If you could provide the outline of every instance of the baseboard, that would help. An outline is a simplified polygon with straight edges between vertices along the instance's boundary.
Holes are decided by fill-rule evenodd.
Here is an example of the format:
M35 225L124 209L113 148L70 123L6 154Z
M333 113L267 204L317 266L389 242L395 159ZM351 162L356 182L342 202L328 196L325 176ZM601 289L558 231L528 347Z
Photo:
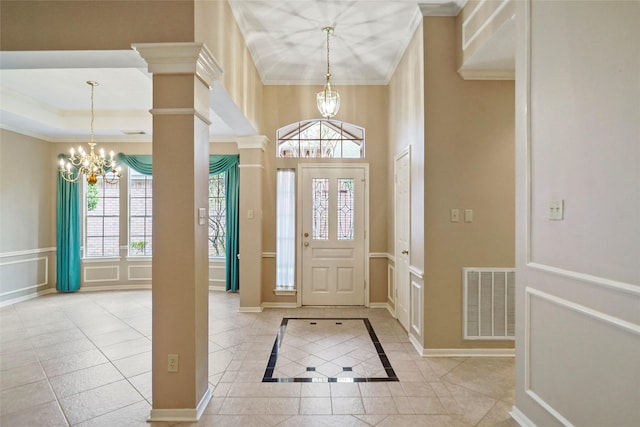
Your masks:
M442 349L427 349L425 347L422 351L422 357L515 357L515 349L509 348L464 348Z
M297 308L297 303L289 302L264 302L260 305L262 309L269 308L277 308L286 309Z
M424 356L424 348L422 347L422 343L419 342L416 337L411 334L409 334L409 340L416 350L420 356Z
M218 285L209 285L209 291L215 291L222 292L226 292L226 286Z
M146 422L198 422L209 402L212 395L211 390L207 388L206 392L195 409L152 409Z
M56 293L56 290L50 288L38 292L22 296L17 298L11 299L5 300L7 301L0 302L0 307L10 306L11 305L32 299L38 297L43 296L49 294Z
M371 302L369 305L369 308L385 308L390 313L393 318L397 318L394 311L393 310L388 302L380 303L375 303Z
M509 415L522 427L536 427L536 425L524 414L515 406L514 405L509 413Z
M239 309L239 312L244 313L259 313L263 311L263 308L261 307L242 307L242 305Z
M108 291L138 290L148 290L152 289L152 284L133 284L131 285L109 285L89 286L85 286L80 288L78 292Z

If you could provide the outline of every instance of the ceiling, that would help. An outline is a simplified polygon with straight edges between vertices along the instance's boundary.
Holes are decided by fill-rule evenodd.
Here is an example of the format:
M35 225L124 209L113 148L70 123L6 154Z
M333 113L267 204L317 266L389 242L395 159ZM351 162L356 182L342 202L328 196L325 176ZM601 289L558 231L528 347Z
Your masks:
M326 36L321 28L331 25L336 29L331 37L331 63L332 81L336 86L350 84L387 84L425 11L434 14L454 15L467 0L228 0L264 84L323 84L326 67ZM93 79L101 84L95 88L95 132L97 141L150 141L152 90L151 77L146 71L146 63L133 51L70 52L0 52L0 127L28 134L54 142L80 141L88 138L90 119L90 88L85 82ZM211 92L210 103L212 138L255 134L255 130L232 101L221 84L217 83Z

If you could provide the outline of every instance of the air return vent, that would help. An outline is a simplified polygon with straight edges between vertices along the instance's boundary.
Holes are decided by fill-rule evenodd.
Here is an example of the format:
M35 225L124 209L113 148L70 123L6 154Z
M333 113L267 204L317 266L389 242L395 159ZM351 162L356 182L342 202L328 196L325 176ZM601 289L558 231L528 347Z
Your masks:
M502 268L463 268L463 307L464 339L473 340L513 340L515 333L515 270Z

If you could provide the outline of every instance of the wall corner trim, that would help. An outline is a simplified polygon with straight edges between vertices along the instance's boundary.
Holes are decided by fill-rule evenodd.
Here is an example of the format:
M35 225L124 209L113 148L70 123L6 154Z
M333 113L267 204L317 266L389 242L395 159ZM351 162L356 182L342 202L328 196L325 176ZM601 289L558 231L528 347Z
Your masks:
M382 308L383 309L387 309L387 310L393 318L397 318L395 313L388 302L370 302L369 307L369 308L374 309Z

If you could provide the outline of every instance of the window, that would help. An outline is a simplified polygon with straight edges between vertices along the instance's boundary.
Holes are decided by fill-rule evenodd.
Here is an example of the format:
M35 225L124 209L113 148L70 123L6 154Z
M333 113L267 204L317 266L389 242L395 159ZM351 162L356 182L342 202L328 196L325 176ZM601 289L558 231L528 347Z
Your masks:
M128 255L132 257L152 256L152 238L153 178L128 168L128 180L122 179L119 183L108 184L99 175L97 184L93 186L85 184L84 226L84 256L96 258L101 257L120 257L120 190L128 190L128 217L123 216L123 221L128 219L127 225L123 224L123 229L128 229ZM209 221L208 234L209 242L208 249L209 257L226 257L226 173L209 176Z
M227 254L225 245L226 241L226 173L209 176L209 228L208 232L209 244L209 257L223 257Z
M141 174L132 169L129 169L129 256L151 256L152 252L152 185L153 181L152 177Z
M89 185L85 183L84 191L85 197L84 209L85 213L85 236L84 257L115 257L119 256L119 209L120 211L119 187L118 183L110 184L106 182L100 175L98 181L95 185Z
M285 290L293 290L295 287L295 220L296 208L295 185L295 171L289 169L277 170L277 213L276 236L276 289Z
M308 158L364 158L365 134L364 128L347 123L322 119L303 121L291 124L278 129L276 134L277 142L277 157Z

